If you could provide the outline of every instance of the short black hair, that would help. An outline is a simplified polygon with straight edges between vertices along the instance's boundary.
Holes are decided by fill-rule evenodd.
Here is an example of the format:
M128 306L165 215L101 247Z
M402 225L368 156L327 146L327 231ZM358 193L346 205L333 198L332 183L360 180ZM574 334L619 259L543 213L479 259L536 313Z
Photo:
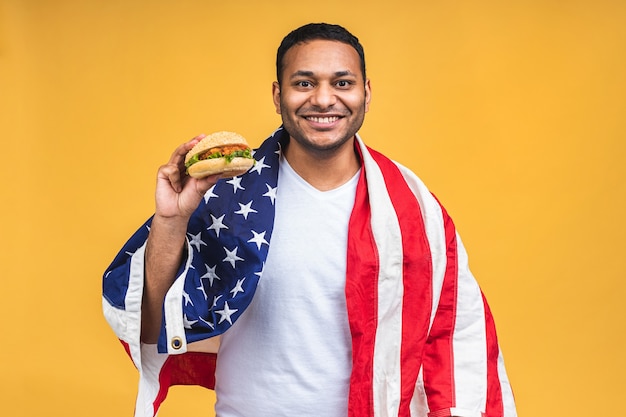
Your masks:
M366 81L365 59L363 47L356 36L352 35L349 31L340 25L324 23L311 23L300 27L289 33L282 41L278 49L276 60L277 81L280 85L282 78L282 73L284 66L283 60L286 53L293 46L315 40L327 40L338 41L349 45L353 47L359 55L361 71L364 79Z

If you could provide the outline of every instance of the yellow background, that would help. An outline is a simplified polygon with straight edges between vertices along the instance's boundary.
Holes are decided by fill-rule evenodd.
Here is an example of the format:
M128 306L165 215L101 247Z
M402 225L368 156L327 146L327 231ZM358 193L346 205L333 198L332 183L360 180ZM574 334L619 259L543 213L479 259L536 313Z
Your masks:
M240 131L256 145L280 123L270 100L276 46L288 31L311 20L341 23L359 36L364 45L374 98L361 135L369 144L415 170L443 202L452 215L470 253L470 264L492 305L521 417L621 415L624 392L626 294L624 245L626 201L626 2L614 0L440 1L263 1L1 0L0 9L1 244L0 249L0 416L131 416L137 374L101 315L100 276L123 242L152 211L155 171L177 145L198 133L225 129ZM212 415L213 393L193 388L175 388L160 416Z

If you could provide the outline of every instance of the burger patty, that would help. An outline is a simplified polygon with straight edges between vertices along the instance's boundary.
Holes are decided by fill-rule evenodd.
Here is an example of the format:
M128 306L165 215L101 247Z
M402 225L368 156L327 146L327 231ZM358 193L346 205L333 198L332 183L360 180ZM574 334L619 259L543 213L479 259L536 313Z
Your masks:
M200 160L209 159L212 155L221 154L221 156L226 156L238 151L249 149L249 147L243 144L237 144L233 145L227 145L219 147L212 148L200 154L198 158Z

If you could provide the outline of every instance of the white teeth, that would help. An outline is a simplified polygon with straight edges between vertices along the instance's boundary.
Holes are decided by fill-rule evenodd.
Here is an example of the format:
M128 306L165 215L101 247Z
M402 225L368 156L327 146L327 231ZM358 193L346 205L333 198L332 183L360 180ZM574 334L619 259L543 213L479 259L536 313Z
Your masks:
M336 116L333 117L308 117L308 119L314 122L319 123L327 124L332 123L338 120L340 118Z

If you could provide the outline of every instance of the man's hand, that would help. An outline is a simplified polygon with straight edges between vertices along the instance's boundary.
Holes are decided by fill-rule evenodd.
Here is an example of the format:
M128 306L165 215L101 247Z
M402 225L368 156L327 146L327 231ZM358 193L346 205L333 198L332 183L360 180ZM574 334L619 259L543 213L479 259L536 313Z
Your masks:
M156 203L155 216L163 218L178 218L185 221L189 218L198 206L204 195L219 179L219 175L214 175L200 179L192 178L186 174L186 169L184 165L185 157L191 148L202 139L206 135L199 135L188 142L181 145L177 148L171 156L167 164L160 167L157 174L156 197Z

